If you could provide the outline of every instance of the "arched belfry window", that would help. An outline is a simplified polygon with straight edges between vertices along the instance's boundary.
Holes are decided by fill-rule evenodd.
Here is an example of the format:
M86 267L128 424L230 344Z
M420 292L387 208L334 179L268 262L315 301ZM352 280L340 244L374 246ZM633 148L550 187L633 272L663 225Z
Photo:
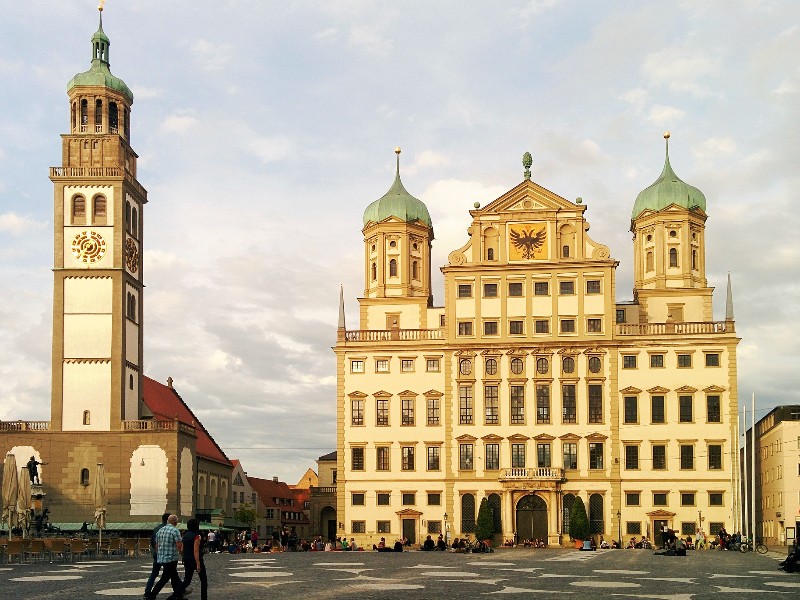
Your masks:
M395 259L391 259L389 263L389 276L392 277L397 277L398 270L397 265L397 260Z
M95 132L102 132L102 100L98 99L95 103L95 112L94 116Z
M83 425L90 425L91 423L91 414L89 410L85 410L83 413Z
M138 212L136 208L132 206L131 221L131 230L133 236L138 237Z
M130 233L131 227L130 229L131 215L131 206L129 201L126 201L125 212L125 227L127 232Z
M109 102L109 123L110 133L118 133L118 108L116 102Z
M77 105L74 101L71 106L71 128L73 132L76 130L77 126Z
M123 111L123 116L124 122L123 120L124 134L125 138L129 140L130 136L130 121L129 112L126 107Z
M88 101L85 99L81 99L81 119L80 123L81 125L81 131L86 131L84 126L88 125Z
M673 247L669 249L669 267L678 267L678 253L677 249Z
M693 271L698 269L697 262L697 251L693 249L691 254L692 262L692 267Z
M93 224L106 224L107 212L107 201L105 196L99 195L93 199Z
M80 472L80 484L83 486L88 486L90 481L89 480L89 469L85 468L83 468Z
M136 322L136 298L133 294L129 293L127 295L127 317L132 320Z
M86 199L82 196L75 196L72 200L72 224L79 224L81 225L86 223Z

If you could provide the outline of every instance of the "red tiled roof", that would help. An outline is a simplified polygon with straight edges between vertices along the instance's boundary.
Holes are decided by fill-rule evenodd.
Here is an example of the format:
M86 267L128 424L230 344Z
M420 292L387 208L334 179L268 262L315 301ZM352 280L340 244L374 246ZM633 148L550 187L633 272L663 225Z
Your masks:
M286 483L278 481L264 479L248 476L247 479L253 489L258 495L262 502L267 507L278 507L288 511L289 506L276 504L275 498L290 499L294 499L294 495ZM294 509L298 509L295 505Z
M231 462L184 401L174 389L145 376L144 381L143 400L148 409L153 413L155 419L161 421L169 421L177 419L181 422L195 427L197 439L196 444L196 451L198 455L206 459L226 465L231 467Z

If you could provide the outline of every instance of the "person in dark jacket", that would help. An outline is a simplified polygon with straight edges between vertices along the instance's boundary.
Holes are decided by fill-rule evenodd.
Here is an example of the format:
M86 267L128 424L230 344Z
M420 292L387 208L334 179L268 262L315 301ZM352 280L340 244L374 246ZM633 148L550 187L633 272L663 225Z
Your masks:
M185 575L180 587L169 596L166 600L178 600L182 598L186 592L196 571L200 580L201 590L201 600L208 600L207 589L208 587L206 570L203 559L204 549L204 543L200 532L199 519L190 519L187 524L187 530L183 537L182 544L183 561L185 570Z

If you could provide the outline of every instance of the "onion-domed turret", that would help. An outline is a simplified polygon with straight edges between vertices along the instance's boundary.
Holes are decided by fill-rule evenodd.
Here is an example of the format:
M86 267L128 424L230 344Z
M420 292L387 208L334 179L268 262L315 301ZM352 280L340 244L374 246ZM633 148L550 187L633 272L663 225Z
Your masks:
M394 216L406 222L413 222L418 221L432 228L432 222L427 208L423 202L410 194L403 186L399 173L399 160L400 148L395 149L397 156L397 168L395 180L387 193L383 196L369 205L364 212L363 221L364 226L371 222L379 223L388 218Z
M120 93L127 101L129 105L133 103L133 94L123 80L111 74L109 66L109 60L110 40L104 32L102 26L102 9L101 7L99 28L91 38L93 53L90 70L77 74L71 79L67 86L67 93L77 86L102 86Z
M640 192L637 196L631 216L632 221L647 210L657 212L671 205L676 205L688 209L698 208L704 212L706 211L706 199L704 195L699 189L684 182L675 174L670 164L668 150L668 140L670 136L669 132L665 132L664 136L667 141L665 164L661 174L655 182Z

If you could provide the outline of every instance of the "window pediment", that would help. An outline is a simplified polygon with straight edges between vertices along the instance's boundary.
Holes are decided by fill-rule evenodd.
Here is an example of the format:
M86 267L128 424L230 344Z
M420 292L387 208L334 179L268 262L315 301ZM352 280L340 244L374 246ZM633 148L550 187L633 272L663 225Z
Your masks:
M368 395L364 393L359 391L355 391L348 394L348 397L353 398L366 398Z
M689 386L683 386L675 389L676 392L683 393L694 393L698 391L696 388Z
M713 385L705 388L704 387L702 391L706 393L723 393L725 390L725 388L719 386Z
M659 386L655 386L657 387L649 388L647 391L648 393L653 394L662 395L668 393L670 390L666 388Z
M555 439L555 437L551 435L547 434L540 434L535 436L534 435L533 439L539 441L551 441Z
M389 398L393 395L388 392L382 390L372 394L374 397L379 398Z
M427 397L441 397L445 394L436 390L430 390L426 392L423 395Z
M455 438L457 441L462 442L473 442L477 440L478 439L474 436L467 434L462 434L462 435Z
M625 394L639 394L643 391L635 387L630 386L626 388L621 390L620 389L620 393Z

